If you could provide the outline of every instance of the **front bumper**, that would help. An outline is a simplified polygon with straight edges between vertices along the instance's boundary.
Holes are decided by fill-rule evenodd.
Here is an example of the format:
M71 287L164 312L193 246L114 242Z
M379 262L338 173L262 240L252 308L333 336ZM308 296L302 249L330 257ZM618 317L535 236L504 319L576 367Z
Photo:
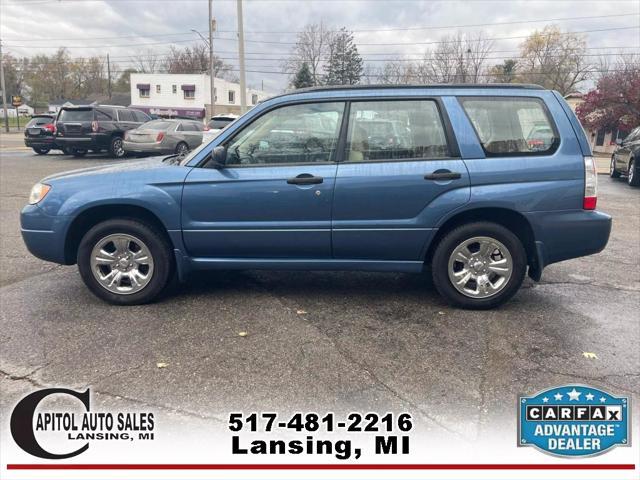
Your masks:
M126 152L145 153L170 154L174 153L174 149L162 143L144 143L134 142L123 140L123 147Z
M533 230L537 255L538 268L540 273L544 267L553 263L598 253L604 249L608 242L612 225L612 217L599 211L576 210L568 211L530 212L525 214Z
M50 216L44 213L38 205L26 205L23 209L20 217L22 238L29 252L40 259L61 264L70 264L65 258L65 233L67 229L69 218L62 216Z

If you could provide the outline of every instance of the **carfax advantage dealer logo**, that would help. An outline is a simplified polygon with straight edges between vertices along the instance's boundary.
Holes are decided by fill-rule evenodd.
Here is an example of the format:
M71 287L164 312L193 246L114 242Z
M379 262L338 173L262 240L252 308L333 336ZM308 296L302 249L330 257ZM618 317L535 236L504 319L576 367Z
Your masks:
M618 397L599 389L582 385L567 385L546 390L529 397L519 396L518 446L533 446L550 454L565 457L579 457L599 455L616 446L630 446L630 416L631 410L628 397Z

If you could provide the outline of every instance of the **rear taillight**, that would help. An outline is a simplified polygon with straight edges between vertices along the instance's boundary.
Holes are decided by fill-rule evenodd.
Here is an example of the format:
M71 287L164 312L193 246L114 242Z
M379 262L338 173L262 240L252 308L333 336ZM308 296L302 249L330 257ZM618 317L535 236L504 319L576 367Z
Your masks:
M209 131L210 129L209 127L205 125L203 129L205 131Z
M56 128L55 125L51 123L52 124L47 124L43 126L44 129L52 133L54 133L56 132Z
M93 133L98 132L99 126L98 122L96 121L92 121L91 124L91 128Z
M594 158L590 156L584 156L585 174L584 195L583 202L583 209L588 210L595 210L597 202L597 172Z
M162 141L164 137L164 133L163 132L159 132L157 135L156 140L156 142L160 142Z

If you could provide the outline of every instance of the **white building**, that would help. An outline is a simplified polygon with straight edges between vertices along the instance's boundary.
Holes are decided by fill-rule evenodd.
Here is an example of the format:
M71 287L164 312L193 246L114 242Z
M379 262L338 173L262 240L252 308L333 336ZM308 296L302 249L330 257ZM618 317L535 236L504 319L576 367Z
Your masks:
M131 92L131 107L144 111L150 114L166 117L175 116L184 116L196 118L204 118L210 106L210 89L209 76L205 74L154 74L132 73L130 78ZM215 113L240 113L240 84L230 82L223 79L215 78L214 84L216 100L215 105ZM247 88L247 109L270 96L266 92Z

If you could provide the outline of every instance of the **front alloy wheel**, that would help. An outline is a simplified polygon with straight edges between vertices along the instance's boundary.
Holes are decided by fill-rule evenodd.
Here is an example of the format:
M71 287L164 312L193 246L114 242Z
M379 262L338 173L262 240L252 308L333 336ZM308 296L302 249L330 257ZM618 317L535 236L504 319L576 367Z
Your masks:
M615 165L616 165L615 156L612 156L610 166L610 177L613 178L619 178L620 176L620 172L617 171Z
M636 165L635 164L635 159L632 159L629 164L628 173L628 184L631 186L639 186L640 184L640 176L637 171L638 169Z
M147 303L155 299L169 283L175 269L175 262L172 252L172 248L166 235L158 227L141 220L128 218L117 218L99 223L91 228L83 237L78 248L77 257L78 269L85 284L96 296L108 302L120 305L134 305Z
M145 288L153 276L154 266L153 256L146 244L134 236L126 234L112 234L98 241L91 253L91 268L94 276L101 286L110 292L123 295L135 293Z

